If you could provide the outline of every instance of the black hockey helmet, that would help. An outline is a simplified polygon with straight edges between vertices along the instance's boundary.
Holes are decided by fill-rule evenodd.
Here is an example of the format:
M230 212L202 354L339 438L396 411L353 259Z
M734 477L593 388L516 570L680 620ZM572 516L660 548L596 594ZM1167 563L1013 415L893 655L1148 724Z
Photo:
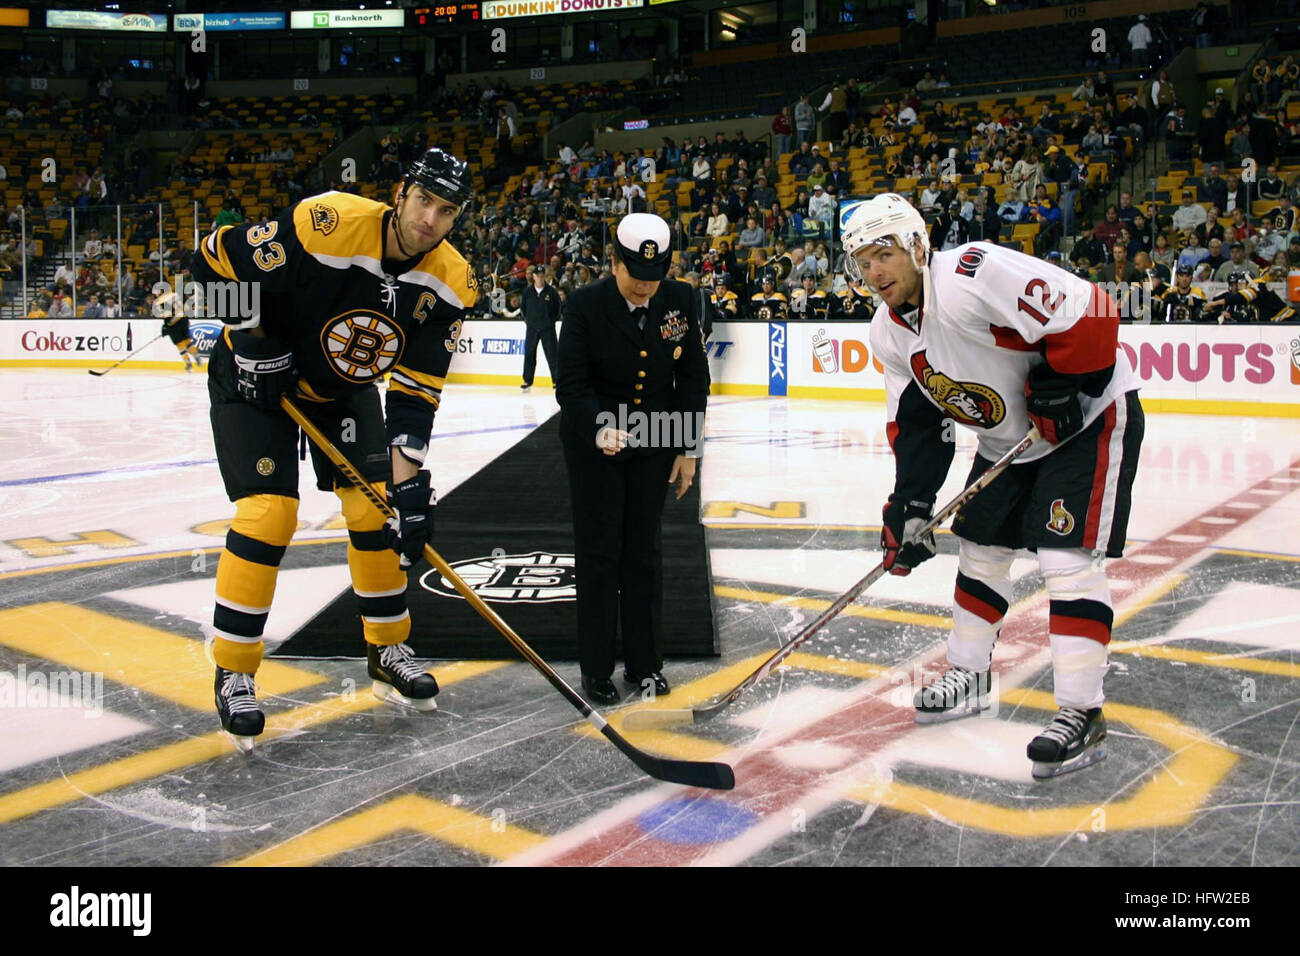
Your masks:
M403 182L403 191L413 184L421 186L438 197L462 207L466 206L472 198L472 178L467 163L438 148L430 148L408 167Z
M1189 276L1193 275L1193 268L1189 265L1181 264L1176 267L1175 275L1187 275Z
M1243 270L1230 272L1227 278L1228 285L1249 281L1250 277L1249 273Z

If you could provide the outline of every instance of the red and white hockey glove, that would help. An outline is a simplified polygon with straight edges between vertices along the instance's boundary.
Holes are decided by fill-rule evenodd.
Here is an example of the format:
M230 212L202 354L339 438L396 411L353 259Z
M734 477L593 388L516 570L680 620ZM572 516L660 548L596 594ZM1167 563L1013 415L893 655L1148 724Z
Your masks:
M884 553L883 567L893 575L905 576L916 566L934 556L937 551L933 532L914 542L908 542L907 538L913 536L931 519L931 509L922 503L897 500L892 496L882 510L881 548Z
M1044 439L1053 444L1061 443L1080 431L1083 426L1083 414L1080 398L1080 386L1078 380L1058 373L1045 363L1031 369L1025 387L1028 418Z

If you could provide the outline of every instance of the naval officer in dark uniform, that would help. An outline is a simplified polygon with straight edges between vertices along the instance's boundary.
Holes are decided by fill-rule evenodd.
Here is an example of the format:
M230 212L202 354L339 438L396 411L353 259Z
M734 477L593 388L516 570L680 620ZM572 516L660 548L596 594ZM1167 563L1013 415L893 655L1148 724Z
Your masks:
M558 352L557 399L561 407L561 438L569 476L575 535L577 607L583 689L594 703L615 704L622 698L611 679L616 657L616 635L621 620L626 682L665 695L670 688L662 673L662 568L660 522L669 484L680 499L694 482L710 380L693 292L688 283L664 280L671 258L671 235L666 221L651 213L625 215L614 232L612 276L573 291L567 299Z

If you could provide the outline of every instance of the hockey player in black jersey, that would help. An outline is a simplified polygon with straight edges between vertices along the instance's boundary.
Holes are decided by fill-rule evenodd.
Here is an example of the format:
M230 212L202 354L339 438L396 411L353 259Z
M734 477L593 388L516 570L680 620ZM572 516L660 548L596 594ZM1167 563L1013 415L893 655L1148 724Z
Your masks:
M1262 278L1253 277L1245 270L1230 273L1228 277L1228 291L1205 304L1203 313L1217 317L1218 322L1248 323L1257 321L1282 322L1295 319L1297 311L1269 289Z
M162 320L161 332L173 342L184 361L186 371L191 372L196 366L202 369L202 362L190 332L189 320L180 297L174 292L167 292L154 302L154 315Z
M1206 295L1200 287L1192 284L1193 269L1189 266L1179 265L1176 270L1174 285L1163 290L1159 296L1159 315L1165 322L1202 322L1202 311L1206 302Z
M406 569L417 562L433 530L435 498L425 463L431 429L463 318L476 300L476 280L465 260L446 239L470 199L470 172L464 162L436 148L413 162L390 205L334 191L301 200L270 223L221 227L204 239L195 260L195 278L201 282L255 283L256 296L227 296L231 302L256 302L255 315L219 315L226 326L208 365L211 418L221 475L236 511L218 567L214 617L217 709L224 729L246 750L265 725L252 680L263 654L262 636L282 558L296 527L298 498L298 428L278 403L286 392L372 483L384 486L397 517L386 527L382 517L315 447L311 451L318 488L337 492L349 534L348 563L360 613L374 693L422 710L434 710L437 681L416 663L406 642L411 626L406 604ZM383 410L376 385L385 374L391 376Z

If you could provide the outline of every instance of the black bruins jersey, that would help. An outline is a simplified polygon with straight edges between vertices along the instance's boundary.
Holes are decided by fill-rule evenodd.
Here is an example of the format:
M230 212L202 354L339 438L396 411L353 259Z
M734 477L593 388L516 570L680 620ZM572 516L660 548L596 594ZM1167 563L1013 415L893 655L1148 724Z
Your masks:
M1239 282L1237 293L1227 292L1221 296L1225 303L1224 312L1225 316L1224 321L1241 322L1265 321L1280 322L1296 317L1296 310L1283 301L1277 294L1267 287L1263 278L1248 277L1245 281Z
M716 289L710 293L710 303L714 311L714 322L736 319L739 313L739 297L730 290L725 290L720 298Z
M221 227L202 241L194 266L195 279L202 283L226 280L258 283L260 327L291 345L300 374L299 393L303 399L322 403L375 385L386 373L391 375L386 404L389 436L426 446L464 314L477 299L477 279L461 254L446 240L423 256L400 262L383 258L384 237L391 206L341 192L329 192L301 200L270 223ZM256 319L231 315L208 302L208 309L230 327L259 324Z
M875 305L872 297L850 286L836 294L836 302L834 314L839 317L868 322L872 320L875 312Z
M753 318L765 321L784 321L788 316L788 299L783 293L775 291L768 295L760 291L751 295L750 306L750 313Z
M1191 285L1185 293L1179 291L1176 286L1166 287L1158 299L1161 303L1159 317L1168 322L1197 322L1202 320L1202 310L1207 298L1205 293L1199 286Z
M811 293L806 295L802 289L797 289L792 293L790 308L792 318L822 321L828 317L831 306L830 299L824 291L816 289Z

